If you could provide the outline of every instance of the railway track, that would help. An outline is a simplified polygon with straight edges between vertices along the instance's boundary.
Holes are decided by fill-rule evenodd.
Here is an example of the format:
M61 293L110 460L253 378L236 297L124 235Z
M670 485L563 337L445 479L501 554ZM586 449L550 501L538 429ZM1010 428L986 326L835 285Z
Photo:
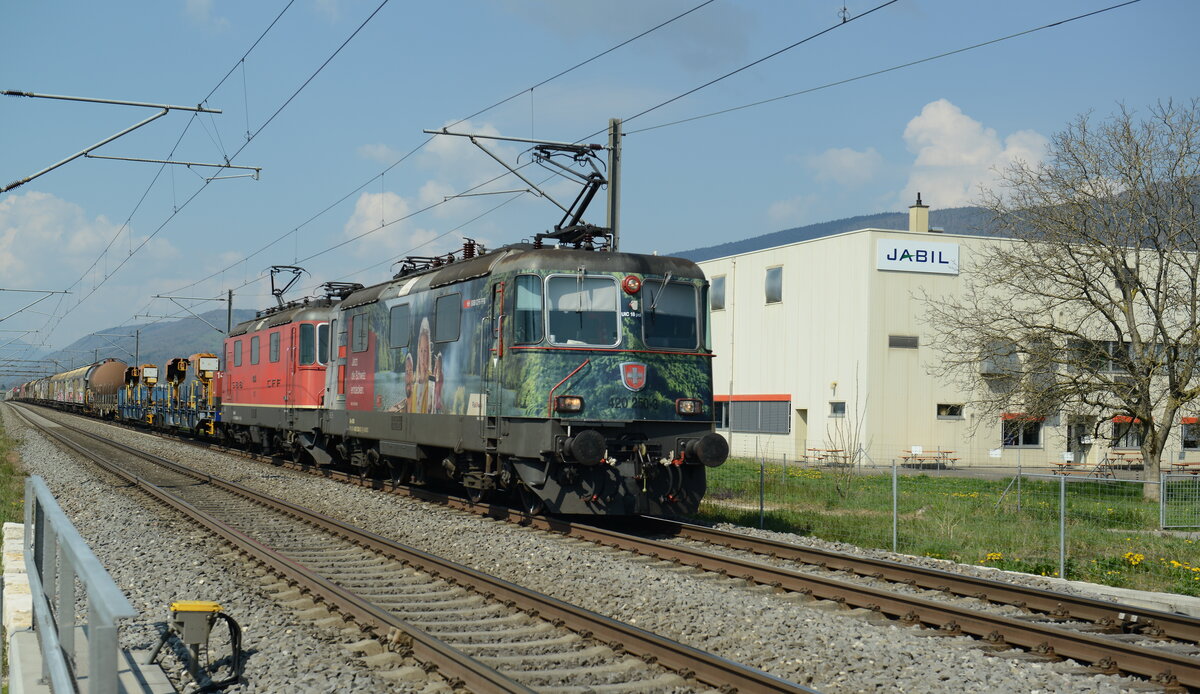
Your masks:
M833 601L849 608L862 608L906 624L935 628L939 634L974 636L1000 652L1015 647L1050 659L1071 658L1106 673L1137 675L1165 687L1200 689L1200 619L916 566L784 543L660 518L640 518L637 534L555 518L534 517L502 505L482 504L420 488L400 486L337 471L239 451L248 457L342 481L435 503L733 577L785 591ZM1158 642L1154 648L1143 645L1150 640Z
M812 690L493 577L224 480L64 424L33 416L17 408L23 418L38 430L200 524L281 578L278 589L295 588L293 606L330 611L330 623L350 622L388 646L400 661L407 655L435 667L453 685L479 692L591 692L604 693L673 691L808 692Z

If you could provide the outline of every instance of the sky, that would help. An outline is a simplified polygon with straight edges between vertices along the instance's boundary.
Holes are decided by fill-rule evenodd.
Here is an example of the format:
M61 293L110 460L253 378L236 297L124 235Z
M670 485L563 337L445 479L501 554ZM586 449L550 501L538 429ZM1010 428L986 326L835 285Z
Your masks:
M496 193L529 188L464 138L426 135L421 131L453 125L454 131L568 142L606 143L609 118L622 118L621 251L670 253L845 217L906 209L918 192L933 209L968 205L1013 160L1037 161L1056 132L1084 113L1103 120L1122 104L1139 111L1162 100L1197 97L1199 3L1188 0L1145 0L1106 11L1120 0L965 2L954 0L464 0L451 3L366 0L160 0L112 4L66 0L50 3L7 3L0 26L0 90L217 109L220 115L175 110L93 151L97 155L262 168L260 172L81 157L0 195L0 342L3 359L29 354L9 340L60 348L91 332L225 307L214 299L233 291L235 308L261 309L274 304L266 271L270 265L299 265L307 272L285 299L308 296L325 281L382 282L403 256L447 253L468 237L492 248L553 228L562 214L549 200L529 193ZM161 112L154 108L0 95L0 186L22 179ZM569 204L579 187L534 165L522 170L553 198ZM485 146L510 163L530 162L526 144L491 140ZM1092 13L1097 14L907 67L900 66ZM605 224L602 199L584 220Z

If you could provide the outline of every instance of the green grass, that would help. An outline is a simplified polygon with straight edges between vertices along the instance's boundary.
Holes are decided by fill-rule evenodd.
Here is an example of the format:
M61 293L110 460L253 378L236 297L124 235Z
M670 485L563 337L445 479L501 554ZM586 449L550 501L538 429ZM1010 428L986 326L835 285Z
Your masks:
M15 443L6 436L2 421L0 421L0 523L7 522L23 522L23 500L25 473L18 462Z
M905 474L898 479L897 548L900 552L1056 577L1059 571L1059 481L1022 479L1019 499L1011 478L999 480ZM1143 500L1141 485L1090 480L1067 483L1067 578L1138 589L1200 596L1200 543L1183 537L1159 535L1159 504ZM892 549L892 481L890 473L877 475L848 474L835 469L768 464L763 472L763 527L875 548ZM756 527L760 524L759 501L760 471L758 462L735 459L710 472L707 495L699 513L700 519Z

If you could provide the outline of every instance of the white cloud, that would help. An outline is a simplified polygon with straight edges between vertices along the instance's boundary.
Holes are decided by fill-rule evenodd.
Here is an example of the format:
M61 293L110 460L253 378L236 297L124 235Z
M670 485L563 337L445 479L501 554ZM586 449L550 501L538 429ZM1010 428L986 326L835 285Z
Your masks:
M946 99L940 99L926 105L906 126L904 136L908 149L916 156L907 184L897 200L898 204L909 205L920 191L924 200L936 207L951 207L972 204L977 198L980 187L992 186L996 179L996 171L1019 159L1031 162L1040 161L1049 141L1037 132L1029 130L1018 131L1001 140L996 131L971 118Z
M378 143L362 145L357 149L358 156L390 165L398 160L401 156L398 151L385 144Z
M348 239L370 231L368 236L352 244L353 252L360 257L372 257L378 260L391 256L412 254L419 255L431 255L445 252L458 244L458 237L451 235L438 240L436 231L416 227L409 220L397 221L411 213L412 207L406 199L392 192L362 193L355 204L355 209L344 226L343 234Z
M229 28L230 22L226 17L213 17L213 0L185 0L185 12L189 19L196 25L218 31L223 31Z
M883 158L873 147L861 152L850 148L832 148L818 155L807 157L806 162L818 181L831 181L842 186L859 187L869 182L879 173L883 166Z
M0 198L0 273L8 286L46 288L45 283L64 284L85 270L118 232L119 227L102 215L89 220L80 206L41 191ZM146 245L136 259L140 263L176 260L180 254L169 242L156 238ZM108 259L102 258L96 269L101 275L116 268L121 259L111 254ZM130 243L135 247L145 238L134 235ZM119 232L124 236L129 230Z

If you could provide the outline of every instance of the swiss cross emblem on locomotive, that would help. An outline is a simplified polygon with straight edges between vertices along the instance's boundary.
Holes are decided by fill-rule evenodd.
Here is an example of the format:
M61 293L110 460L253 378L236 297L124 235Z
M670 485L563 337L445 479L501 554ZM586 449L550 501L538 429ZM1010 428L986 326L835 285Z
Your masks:
M628 362L620 364L623 385L628 389L632 391L639 391L646 385L647 368L644 363Z

